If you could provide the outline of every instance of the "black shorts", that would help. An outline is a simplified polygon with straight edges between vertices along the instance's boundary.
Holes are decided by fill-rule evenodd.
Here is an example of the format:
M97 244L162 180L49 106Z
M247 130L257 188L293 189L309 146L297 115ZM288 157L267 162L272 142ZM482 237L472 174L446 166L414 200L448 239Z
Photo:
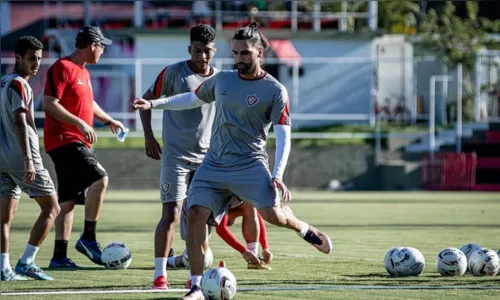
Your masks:
M54 164L57 178L57 186L59 202L61 203L66 201L73 200L76 204L85 205L85 190L95 182L107 176L107 173L97 159L83 143L71 143L47 152Z

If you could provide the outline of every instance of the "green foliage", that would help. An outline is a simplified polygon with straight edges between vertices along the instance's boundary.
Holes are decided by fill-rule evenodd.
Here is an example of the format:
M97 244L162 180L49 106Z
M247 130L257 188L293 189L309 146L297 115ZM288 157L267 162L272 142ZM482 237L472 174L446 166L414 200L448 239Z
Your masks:
M471 72L474 68L476 55L476 51L484 47L487 37L486 31L477 18L477 2L469 1L467 6L469 18L463 19L455 15L455 6L451 1L447 1L443 10L438 14L435 10L431 9L425 18L421 28L422 46L433 53L444 63L451 68L455 68L458 64L462 64L465 72Z
M498 43L488 39L487 33L493 30L500 29L500 21L491 21L484 18L478 18L479 5L477 1L467 1L466 5L467 11L467 18L461 18L455 14L456 8L452 1L447 1L444 9L438 13L432 8L425 17L421 27L421 39L423 48L432 53L442 62L447 65L450 69L454 69L458 64L462 64L463 68L463 119L467 121L473 119L474 113L474 86L470 76L474 70L476 59L476 52L481 49L498 47Z
M413 1L407 0L393 0L389 1L379 1L378 6L379 27L388 33L402 33L400 28L403 26L409 28L411 27L416 28L416 18L419 13L419 5Z

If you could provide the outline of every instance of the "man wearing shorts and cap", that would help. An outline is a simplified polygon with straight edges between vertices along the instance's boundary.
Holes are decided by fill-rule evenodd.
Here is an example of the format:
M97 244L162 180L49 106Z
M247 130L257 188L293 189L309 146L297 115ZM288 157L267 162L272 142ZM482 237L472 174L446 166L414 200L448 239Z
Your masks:
M56 233L54 253L48 268L59 269L77 268L76 264L67 257L67 248L72 229L74 209L75 205L85 205L85 220L83 233L74 247L96 264L102 265L101 257L102 251L96 240L96 225L108 183L108 174L91 151L91 147L96 141L96 134L92 126L95 119L105 124L115 134L119 129L125 130L122 123L113 119L101 109L94 99L89 71L84 67L88 64L94 64L98 62L106 46L113 42L104 37L99 27L86 26L78 32L75 43L76 49L71 55L58 60L48 69L43 102L46 115L44 133L44 142L46 151L54 163L58 182L58 192L61 211L55 222Z

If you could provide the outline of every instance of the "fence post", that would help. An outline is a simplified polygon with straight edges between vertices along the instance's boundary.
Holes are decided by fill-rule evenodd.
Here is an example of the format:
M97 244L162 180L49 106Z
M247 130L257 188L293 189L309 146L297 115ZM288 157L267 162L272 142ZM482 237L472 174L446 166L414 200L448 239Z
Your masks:
M142 95L142 60L138 58L135 61L135 91L134 93L136 98L141 97ZM142 128L142 124L140 120L139 110L137 110L135 116L135 126L137 132L140 128Z

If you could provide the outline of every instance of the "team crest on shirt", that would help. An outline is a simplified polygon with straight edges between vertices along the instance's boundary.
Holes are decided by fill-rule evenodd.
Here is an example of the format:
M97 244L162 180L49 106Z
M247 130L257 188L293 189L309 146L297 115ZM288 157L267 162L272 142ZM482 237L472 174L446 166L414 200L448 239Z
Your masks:
M170 187L170 183L169 183L165 181L165 183L164 181L161 185L161 188L164 193L167 193L169 191Z
M251 95L247 95L247 97L246 101L248 106L251 107L258 103L259 99L258 98L255 94Z

